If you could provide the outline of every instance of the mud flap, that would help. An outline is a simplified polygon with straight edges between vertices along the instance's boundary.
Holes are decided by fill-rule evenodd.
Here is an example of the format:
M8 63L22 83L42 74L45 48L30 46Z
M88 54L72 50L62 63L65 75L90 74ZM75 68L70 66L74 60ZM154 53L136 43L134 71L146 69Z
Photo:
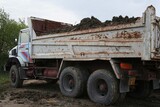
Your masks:
M160 89L160 82L159 84L160 80L158 79L154 80L153 81L153 89Z
M129 79L120 79L120 93L122 93L129 92Z

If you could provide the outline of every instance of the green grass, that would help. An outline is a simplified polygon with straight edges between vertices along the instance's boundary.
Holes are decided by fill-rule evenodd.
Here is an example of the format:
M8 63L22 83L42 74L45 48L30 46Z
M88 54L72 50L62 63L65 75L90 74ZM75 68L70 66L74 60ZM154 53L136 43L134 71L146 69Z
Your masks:
M0 82L1 86L3 84L9 83L9 76L8 72L1 72L0 70Z
M9 80L9 73L7 72L1 72L0 70L0 94L6 90L8 86Z

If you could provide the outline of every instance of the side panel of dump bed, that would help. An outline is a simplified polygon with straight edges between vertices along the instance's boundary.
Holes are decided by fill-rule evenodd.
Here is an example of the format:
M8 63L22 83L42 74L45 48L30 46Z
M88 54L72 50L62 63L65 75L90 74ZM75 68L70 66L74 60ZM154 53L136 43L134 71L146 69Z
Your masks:
M150 60L153 58L157 59L157 57L155 57L155 52L160 52L156 50L159 50L159 45L155 51L155 47L158 42L159 44L159 40L156 32L155 27L153 23L155 17L155 9L152 7L148 7L147 9L141 18L134 23L117 25L118 26L111 26L100 28L78 31L62 33L55 34L51 34L40 36L36 36L36 31L32 27L32 23L30 24L30 28L32 31L32 48L31 57L34 59L58 58L62 58L66 60L93 60L97 59L108 60L111 58L140 58L143 60ZM156 28L159 30L157 27Z
M142 55L143 49L143 38L145 34L143 25L137 27L129 28L130 25L125 25L126 28L121 30L122 29L110 31L112 30L110 30L102 32L90 33L80 33L79 35L77 31L76 34L58 35L51 35L47 37L34 39L32 44L33 52L32 57L35 58L62 58L70 60L86 60L103 59L129 57L137 57L141 58L143 54Z

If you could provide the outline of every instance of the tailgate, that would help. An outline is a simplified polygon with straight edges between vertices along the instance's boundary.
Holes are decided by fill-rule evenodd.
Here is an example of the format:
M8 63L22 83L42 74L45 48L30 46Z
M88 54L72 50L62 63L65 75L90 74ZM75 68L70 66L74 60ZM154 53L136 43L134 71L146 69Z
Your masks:
M153 31L154 35L153 33L154 37L153 43L154 45L153 50L153 54L152 58L156 59L160 59L160 18L158 17L156 17L156 18L153 24L154 24L154 33Z

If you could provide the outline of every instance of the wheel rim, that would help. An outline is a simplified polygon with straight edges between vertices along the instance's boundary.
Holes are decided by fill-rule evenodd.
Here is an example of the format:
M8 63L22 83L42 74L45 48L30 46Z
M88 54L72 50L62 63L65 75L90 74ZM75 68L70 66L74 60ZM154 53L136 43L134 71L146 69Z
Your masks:
M97 90L95 90L98 96L99 96L103 97L107 95L108 91L108 86L105 80L101 79L98 79L95 84L95 89Z
M14 84L16 81L16 74L14 70L12 70L11 73L11 80Z
M74 90L75 86L75 81L73 77L74 76L67 74L69 75L65 75L63 79L63 86L65 90L70 92Z

